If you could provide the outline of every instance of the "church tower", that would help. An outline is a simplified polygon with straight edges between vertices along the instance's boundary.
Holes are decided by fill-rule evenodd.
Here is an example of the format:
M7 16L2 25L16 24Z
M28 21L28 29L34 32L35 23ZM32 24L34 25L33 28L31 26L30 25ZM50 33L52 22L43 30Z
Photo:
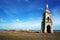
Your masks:
M48 8L48 4L46 4L46 8L44 13L43 14L41 26L41 32L44 33L53 33L52 23L51 14Z

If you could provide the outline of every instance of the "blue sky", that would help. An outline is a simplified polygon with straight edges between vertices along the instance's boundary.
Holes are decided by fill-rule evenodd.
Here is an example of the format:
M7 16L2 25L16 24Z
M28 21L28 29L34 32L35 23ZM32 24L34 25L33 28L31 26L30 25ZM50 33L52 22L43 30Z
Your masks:
M60 19L60 0L0 0L0 29L5 29L10 30L14 29L15 30L21 30L21 29L25 30L29 29L30 30L40 30L42 18L42 15L45 10L45 7L47 3L49 6L49 10L51 11L53 23L53 29L56 30L60 30L60 21L59 23Z

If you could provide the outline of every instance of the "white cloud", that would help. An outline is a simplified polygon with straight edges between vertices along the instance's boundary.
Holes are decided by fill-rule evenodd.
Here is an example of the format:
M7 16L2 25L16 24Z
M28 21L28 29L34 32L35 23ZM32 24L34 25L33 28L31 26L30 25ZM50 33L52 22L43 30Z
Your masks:
M37 9L42 10L44 9L41 7Z
M56 7L56 8L52 10L53 17L52 15L53 19L52 17L53 21L53 25L56 26L60 25L60 21L59 23L60 19L60 8L58 7Z
M25 30L29 29L32 29L40 27L40 21L36 20L23 21L22 21L18 19L14 20L12 22L1 25L4 29L18 29L16 30L23 29L27 29Z
M14 20L17 22L20 22L20 20L18 19Z
M0 22L5 22L5 20L1 18L0 17Z

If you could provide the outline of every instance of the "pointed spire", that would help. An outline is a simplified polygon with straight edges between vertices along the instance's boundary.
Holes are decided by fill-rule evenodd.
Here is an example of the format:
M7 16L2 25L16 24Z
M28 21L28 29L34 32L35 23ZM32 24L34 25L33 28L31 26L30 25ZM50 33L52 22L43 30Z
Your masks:
M48 4L46 4L46 9L48 9Z
M48 4L46 4L46 12L50 12L48 8Z

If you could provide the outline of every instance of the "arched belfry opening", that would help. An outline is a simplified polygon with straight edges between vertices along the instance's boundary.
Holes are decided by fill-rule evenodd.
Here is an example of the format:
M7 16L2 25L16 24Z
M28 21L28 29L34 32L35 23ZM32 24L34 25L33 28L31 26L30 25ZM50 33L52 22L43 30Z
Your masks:
M47 27L47 33L51 33L51 28L49 24Z
M47 17L48 22L49 21L49 17Z
M41 32L44 33L53 33L52 22L51 13L48 9L48 3L46 6L45 12L43 13L41 26Z

